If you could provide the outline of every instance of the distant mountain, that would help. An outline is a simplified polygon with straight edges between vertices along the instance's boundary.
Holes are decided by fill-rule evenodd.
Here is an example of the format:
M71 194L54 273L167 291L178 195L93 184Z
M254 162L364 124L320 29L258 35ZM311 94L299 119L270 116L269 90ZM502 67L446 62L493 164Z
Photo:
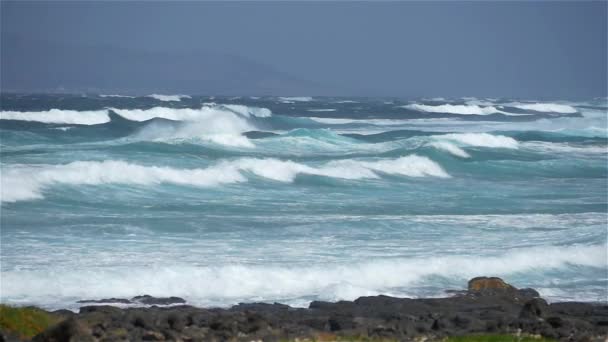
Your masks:
M312 95L333 93L340 94L339 90L297 78L241 56L222 54L206 50L198 50L190 52L156 52L135 50L104 46L93 46L73 45L31 40L19 36L3 35L1 41L0 87L3 92L83 92L140 94L155 93L174 93L224 95Z

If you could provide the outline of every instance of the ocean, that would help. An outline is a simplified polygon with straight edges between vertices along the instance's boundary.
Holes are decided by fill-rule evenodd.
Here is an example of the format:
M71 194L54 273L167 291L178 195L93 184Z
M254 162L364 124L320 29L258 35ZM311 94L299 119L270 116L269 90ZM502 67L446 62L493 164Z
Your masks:
M277 302L304 307L314 300L351 300L360 296L381 294L404 297L441 297L447 289L461 289L474 276L499 276L518 287L533 287L550 301L608 301L607 213L608 163L607 98L575 102L477 98L429 99L301 97L222 97L171 95L151 96L2 94L0 119L1 193L1 259L0 302L9 304L78 309L78 300L143 295L178 296L195 306L224 307L243 302Z

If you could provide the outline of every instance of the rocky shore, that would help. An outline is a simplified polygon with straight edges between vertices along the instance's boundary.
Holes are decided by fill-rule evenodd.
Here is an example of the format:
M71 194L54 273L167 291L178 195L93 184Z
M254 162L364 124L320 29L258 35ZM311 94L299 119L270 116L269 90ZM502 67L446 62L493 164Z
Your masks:
M79 313L61 310L49 313L59 318L59 322L33 337L33 341L227 341L363 340L432 341L447 337L475 334L511 334L519 336L528 335L566 341L605 341L608 337L608 303L584 303L568 302L547 304L534 289L518 289L497 278L480 277L470 280L466 291L451 291L451 296L446 298L418 299L398 298L383 296L361 297L353 301L325 302L313 301L308 308L294 308L281 304L240 304L228 309L207 309L184 305L184 300L177 297L160 298L141 296L130 299L113 298L86 302L94 305L82 306ZM149 307L116 308L112 303L134 303L153 305ZM1 340L19 340L16 336L4 331Z

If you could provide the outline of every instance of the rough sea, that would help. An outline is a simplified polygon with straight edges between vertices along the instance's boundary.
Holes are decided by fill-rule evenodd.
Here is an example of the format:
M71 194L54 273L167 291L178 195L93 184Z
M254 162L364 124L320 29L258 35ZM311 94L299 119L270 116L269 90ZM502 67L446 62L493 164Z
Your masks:
M122 95L42 95L2 94L0 115L1 199L1 303L75 309L79 300L142 295L179 296L196 306L227 306L242 302L277 302L303 307L313 300L333 301L377 294L411 297L446 296L445 290L465 288L467 279L477 276L499 276L518 287L533 287L551 301L607 301L608 143L606 98L575 102L477 98L425 99L300 97L214 97L163 95L133 97Z

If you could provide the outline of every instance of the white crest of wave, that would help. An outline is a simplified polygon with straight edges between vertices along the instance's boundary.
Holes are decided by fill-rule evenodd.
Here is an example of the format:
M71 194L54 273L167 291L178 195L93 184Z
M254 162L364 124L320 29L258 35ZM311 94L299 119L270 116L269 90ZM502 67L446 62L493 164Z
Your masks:
M406 124L411 122L411 120L384 119L356 119L334 118L310 117L306 117L309 119L320 123L333 125L335 124L339 125L340 124L361 124L384 125L399 125Z
M58 184L81 185L120 184L152 185L156 184L168 183L206 187L227 183L232 183L246 181L244 177L235 170L214 168L200 169L177 169L168 167L146 166L119 161L108 160L99 162L95 161L79 161L61 165L49 166L20 166L3 170L1 181L2 186L0 199L4 202L14 202L18 201L43 198L42 191L46 186Z
M423 112L438 113L446 113L464 115L487 115L500 113L505 115L505 112L498 110L496 107L492 106L483 107L478 105L473 104L469 105L457 105L447 104L439 105L409 104L409 105L401 106L404 108Z
M217 186L223 184L244 182L248 180L242 172L249 172L261 177L281 182L293 182L298 174L308 174L343 179L362 179L379 178L378 173L394 174L413 177L434 176L444 178L450 177L438 164L425 157L411 155L392 160L365 161L347 160L332 162L319 166L310 166L288 160L245 158L222 162L203 169L179 169L168 167L146 166L120 161L79 161L61 165L27 166L19 166L3 169L1 180L1 202L12 202L39 199L43 198L42 192L46 187L58 184L79 185L119 184L154 185L165 183L201 187Z
M248 301L277 301L294 305L306 306L312 298L323 300L353 300L361 296L383 294L402 296L411 296L410 288L424 284L427 278L433 276L462 280L463 284L472 277L489 274L504 277L517 273L557 269L569 266L605 268L607 245L557 246L522 248L492 255L444 255L440 256L386 259L340 264L305 266L270 266L233 264L214 266L170 265L158 265L147 267L125 267L99 268L93 270L71 269L17 270L3 271L3 299L7 301L27 299L39 303L73 303L74 299L119 297L126 298L146 293L155 296L180 296L192 304L204 306L215 305L226 306ZM528 284L514 284L520 287Z
M525 110L531 110L541 112L549 112L567 114L578 113L577 109L572 106L568 105L552 103L512 103L507 105L517 108Z
M306 111L313 112L331 112L336 111L336 109L326 108L324 109L309 109Z
M117 112L121 115L134 120L141 120L145 118L158 117L176 120L186 120L178 125L170 125L154 122L143 128L133 136L134 139L153 140L160 140L165 141L187 139L197 139L211 142L222 145L251 148L255 145L246 137L241 134L256 129L256 127L244 117L229 111L208 107L204 107L200 109L175 109L167 110L165 107L158 111L152 110L136 112L127 109L128 114L124 112Z
M241 134L257 129L254 123L247 119L252 116L261 117L269 117L273 114L267 108L250 107L239 105L225 105L207 104L198 109L186 108L176 108L156 107L148 109L121 109L111 108L116 114L133 121L144 121L156 118L162 118L177 121L185 121L181 125L171 126L160 123L153 123L145 127L134 136L135 139L154 140L197 139L209 141L218 144L230 146L251 148L255 145L246 137Z
M47 111L28 112L10 111L4 111L0 112L0 119L7 120L32 121L45 123L68 124L93 125L106 123L110 121L109 113L108 110L86 111L65 110L57 109L51 109Z
M519 144L516 140L510 137L499 135L494 135L487 133L453 133L449 134L432 136L434 139L452 141L471 146L482 147L499 148L518 149Z
M450 142L446 141L436 141L428 144L428 145L438 149L441 150L446 151L458 157L465 158L470 158L470 155L465 151L461 148Z
M280 100L283 102L289 103L298 102L309 102L313 101L313 98L309 96L294 96L292 97L279 97L279 101Z
M180 99L191 98L191 96L187 95L169 95L155 94L147 95L147 97L149 97L165 102L177 102L182 100Z

